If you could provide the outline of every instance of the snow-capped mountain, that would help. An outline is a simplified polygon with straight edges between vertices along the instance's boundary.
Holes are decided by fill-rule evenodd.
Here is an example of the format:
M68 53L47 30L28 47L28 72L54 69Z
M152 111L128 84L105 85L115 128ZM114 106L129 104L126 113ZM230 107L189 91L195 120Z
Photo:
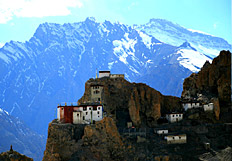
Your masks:
M163 19L151 19L149 22L143 25L135 25L134 27L139 30L146 32L148 34L153 36L159 40L168 44L176 46L179 46L185 42L189 42L197 51L210 57L213 58L217 56L221 50L231 50L231 44L230 44L225 40L221 38L198 31L191 29L187 29L179 25Z
M13 149L32 158L36 161L42 160L43 154L45 147L44 145L45 137L41 136L34 132L29 128L19 119L12 116L6 111L0 108L0 123L1 121L0 130L0 152L4 152L9 150L11 145L13 145Z
M177 46L167 44L164 40L160 41L155 37L137 28L118 23L112 23L108 21L101 23L96 22L93 18L87 18L85 21L71 24L69 23L63 25L51 23L45 23L40 25L31 39L24 43L11 41L3 46L0 50L0 105L6 109L9 113L22 119L33 129L42 134L46 134L48 122L56 117L56 105L62 102L73 102L78 100L82 95L84 91L84 83L90 78L95 76L96 69L101 70L111 70L112 73L121 73L125 74L125 78L130 81L143 82L158 90L164 94L180 96L182 89L182 85L184 78L188 77L191 73L199 70L206 60L212 61L211 56L201 52L191 44L192 40L186 40L181 44ZM164 35L168 32L164 29ZM178 34L182 30L178 30Z

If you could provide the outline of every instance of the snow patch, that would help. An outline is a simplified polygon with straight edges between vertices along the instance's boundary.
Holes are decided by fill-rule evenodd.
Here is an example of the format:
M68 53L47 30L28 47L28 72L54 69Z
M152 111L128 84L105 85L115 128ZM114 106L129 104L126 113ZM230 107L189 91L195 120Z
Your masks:
M198 46L194 45L192 46L198 50L198 51L203 53L211 57L212 58L213 58L219 55L220 51L220 50L209 48L207 48L201 45L196 45Z
M206 35L209 35L215 37L214 35L209 34L202 31L190 29L186 29L194 33L198 33Z
M113 65L115 62L109 62L108 65L109 70L111 70Z
M209 62L213 61L211 59L207 57L203 54L197 51L190 50L186 49L182 49L178 50L177 53L175 53L180 55L177 59L181 65L190 70L193 72L198 72L200 69L208 59Z
M4 54L1 52L0 53L0 58L8 64L10 63L10 61L8 57Z
M134 53L135 51L134 46L137 42L137 40L131 39L129 39L129 33L125 33L123 38L120 40L115 40L114 39L113 44L115 48L112 50L114 50L114 54L119 58L119 60L125 64L129 64L128 63L126 59L128 56L129 55L133 57L134 57Z
M143 42L146 46L146 47L150 49L150 47L152 44L151 39L152 41L152 37L148 36L149 35L142 33L144 32L139 32L140 37L141 37Z

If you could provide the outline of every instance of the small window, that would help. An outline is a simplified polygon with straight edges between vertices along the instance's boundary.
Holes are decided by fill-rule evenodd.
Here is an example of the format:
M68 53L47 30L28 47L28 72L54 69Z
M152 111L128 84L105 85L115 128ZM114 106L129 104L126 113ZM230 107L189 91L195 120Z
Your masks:
M88 109L85 107L83 107L83 111L86 111Z
M85 116L83 116L83 120L85 120Z
M86 112L86 115L88 115L88 112Z
M176 116L177 117L178 117L177 113Z
M174 136L173 139L174 141Z
M77 114L77 117L79 117L79 114Z
M172 116L175 117L175 115Z
M91 110L91 107L89 107L89 110Z
M179 114L179 117L181 117L181 114Z
M100 114L99 110L97 113L98 114Z
M181 136L179 136L179 139L181 139Z
M100 108L102 107L98 107L98 110L102 109Z
M98 102L99 101L102 99L98 98Z

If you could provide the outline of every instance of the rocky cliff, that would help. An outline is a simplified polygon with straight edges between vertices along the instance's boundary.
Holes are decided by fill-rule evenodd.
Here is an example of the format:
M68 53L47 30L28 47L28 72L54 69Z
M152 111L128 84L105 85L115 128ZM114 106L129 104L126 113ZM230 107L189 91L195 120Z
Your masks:
M81 161L90 160L101 160L105 161L112 160L124 160L123 157L129 161L127 153L131 149L124 145L123 141L117 130L116 125L112 118L106 117L104 119L91 125L82 125L62 124L58 124L54 119L49 125L48 137L47 142L46 149L44 155L43 161L54 161L83 160Z
M198 73L194 73L184 80L182 96L182 98L193 98L200 99L199 95L200 97L205 99L203 100L206 102L214 102L217 107L214 111L217 118L220 119L219 114L223 115L228 112L231 112L231 55L230 51L221 51L219 56L213 59L212 63L211 64L207 61ZM227 117L226 115L223 119Z
M66 124L60 124L56 121L58 120L54 120L49 124L47 141L46 145L46 149L44 153L43 161L54 161L65 160L69 160L71 156L77 149L80 146L78 142L82 137L84 133L84 125L78 124L80 125Z
M125 126L127 122L132 121L134 126L138 127L143 126L153 127L155 125L158 118L167 112L169 112L177 110L181 110L180 100L178 97L168 96L164 96L158 91L150 87L145 84L139 83L131 83L122 78L109 78L103 77L105 78L89 79L85 84L85 92L82 98L77 102L87 102L91 101L91 86L96 85L102 85L103 89L101 97L102 102L104 106L104 110L106 111L108 116L111 116L116 119L117 125L121 126Z

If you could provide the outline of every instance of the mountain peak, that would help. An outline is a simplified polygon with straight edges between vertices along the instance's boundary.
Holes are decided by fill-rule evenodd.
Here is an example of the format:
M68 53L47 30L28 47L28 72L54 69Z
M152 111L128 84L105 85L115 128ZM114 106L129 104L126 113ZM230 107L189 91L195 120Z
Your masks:
M190 43L187 41L186 41L181 45L180 44L179 48L184 48L193 49L191 50L198 51L196 49L192 47Z
M86 22L90 21L95 22L96 22L96 19L93 17L87 17L85 21Z

